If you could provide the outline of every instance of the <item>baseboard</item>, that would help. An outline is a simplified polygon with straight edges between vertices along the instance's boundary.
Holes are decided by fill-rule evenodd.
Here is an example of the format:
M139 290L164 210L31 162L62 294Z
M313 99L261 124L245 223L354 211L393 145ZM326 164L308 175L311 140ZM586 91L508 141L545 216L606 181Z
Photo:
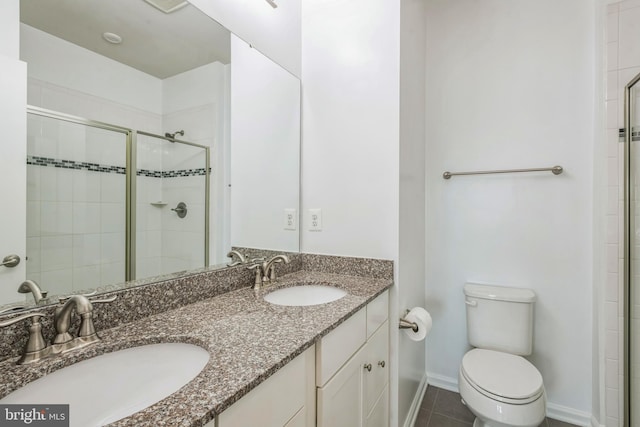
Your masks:
M604 425L600 424L598 420L594 417L592 415L590 426L593 427L605 427Z
M457 378L453 378L444 376L437 374L427 372L427 380L428 384L440 388L458 393L459 391L458 387Z
M405 419L404 427L414 427L416 421L419 413L421 403L424 397L427 387L427 377L425 373L419 385L416 393L413 400L406 418Z
M551 403L547 403L547 416L550 418L580 426L599 426L599 424L590 413Z

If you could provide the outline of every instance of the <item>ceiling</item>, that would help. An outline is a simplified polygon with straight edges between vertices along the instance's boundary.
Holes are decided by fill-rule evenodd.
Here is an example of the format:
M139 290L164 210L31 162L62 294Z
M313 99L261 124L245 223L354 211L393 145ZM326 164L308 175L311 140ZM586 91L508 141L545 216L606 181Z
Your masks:
M20 0L21 22L154 76L163 79L215 61L230 63L230 32L190 4L170 14L163 13L142 0ZM118 34L124 40L118 45L110 44L101 37L104 31Z

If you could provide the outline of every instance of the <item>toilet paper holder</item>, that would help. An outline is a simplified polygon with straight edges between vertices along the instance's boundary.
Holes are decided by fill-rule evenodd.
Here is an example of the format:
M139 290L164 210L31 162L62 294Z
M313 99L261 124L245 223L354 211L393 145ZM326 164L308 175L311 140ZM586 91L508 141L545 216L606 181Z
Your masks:
M412 329L414 333L415 332L419 332L418 331L419 328L417 323L409 321L402 317L399 322L399 328L402 329ZM411 310L406 310L405 315L406 316L409 312Z

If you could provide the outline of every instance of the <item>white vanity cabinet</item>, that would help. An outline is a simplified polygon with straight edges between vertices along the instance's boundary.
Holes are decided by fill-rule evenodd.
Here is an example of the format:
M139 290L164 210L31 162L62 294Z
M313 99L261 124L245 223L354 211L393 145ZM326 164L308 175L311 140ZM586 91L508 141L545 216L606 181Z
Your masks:
M205 427L251 427L255 426L270 427L389 427L389 345L388 290L379 296L324 337L318 343L290 362L269 378L224 411Z
M389 359L388 292L385 292L321 340L316 346L317 423L318 427L351 427L366 426L385 427L389 425Z
M314 379L315 357L315 348L311 347L288 363L274 374L224 411L213 421L208 423L206 427L248 427L254 426L277 427L315 427L315 383Z

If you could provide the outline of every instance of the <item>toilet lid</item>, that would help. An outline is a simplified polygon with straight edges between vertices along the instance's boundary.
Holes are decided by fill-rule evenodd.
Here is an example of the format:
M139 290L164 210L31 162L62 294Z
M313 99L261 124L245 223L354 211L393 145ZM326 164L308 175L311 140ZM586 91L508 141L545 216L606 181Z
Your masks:
M465 354L462 361L462 368L467 378L480 388L495 395L511 399L527 399L540 393L543 386L541 374L533 365L521 356L491 350L479 349L474 349Z

